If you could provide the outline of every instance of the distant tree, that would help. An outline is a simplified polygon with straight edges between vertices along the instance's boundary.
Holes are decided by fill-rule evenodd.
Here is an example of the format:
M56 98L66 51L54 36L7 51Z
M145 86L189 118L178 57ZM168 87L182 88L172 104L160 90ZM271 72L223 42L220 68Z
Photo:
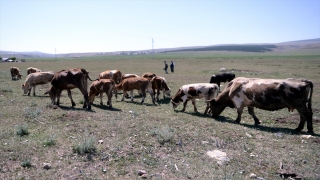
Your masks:
M10 57L10 59L15 61L16 59L16 57Z
M0 55L0 60L2 60L2 57Z

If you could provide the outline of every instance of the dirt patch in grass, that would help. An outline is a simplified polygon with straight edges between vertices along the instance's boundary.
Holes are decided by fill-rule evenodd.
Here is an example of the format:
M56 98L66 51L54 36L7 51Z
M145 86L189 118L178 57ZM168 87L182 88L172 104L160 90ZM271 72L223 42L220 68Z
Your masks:
M82 112L68 111L60 117L59 116L58 120L65 121L74 121L81 120L87 118L88 114L84 112L84 113Z

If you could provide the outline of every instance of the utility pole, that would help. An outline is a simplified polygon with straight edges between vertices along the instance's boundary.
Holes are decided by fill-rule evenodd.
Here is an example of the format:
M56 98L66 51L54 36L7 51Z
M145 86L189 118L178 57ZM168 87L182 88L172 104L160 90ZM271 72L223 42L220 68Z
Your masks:
M152 53L154 53L154 41L152 37Z
M56 59L56 47L55 49L55 61Z

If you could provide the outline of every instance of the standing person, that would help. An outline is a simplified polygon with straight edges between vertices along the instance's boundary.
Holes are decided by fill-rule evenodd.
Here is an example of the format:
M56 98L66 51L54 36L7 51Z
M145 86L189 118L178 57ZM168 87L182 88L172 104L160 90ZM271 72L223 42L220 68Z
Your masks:
M168 74L167 69L168 69L168 65L166 61L164 61L165 65L165 68L164 69L166 74Z
M170 68L172 73L174 73L174 65L173 61L171 61Z

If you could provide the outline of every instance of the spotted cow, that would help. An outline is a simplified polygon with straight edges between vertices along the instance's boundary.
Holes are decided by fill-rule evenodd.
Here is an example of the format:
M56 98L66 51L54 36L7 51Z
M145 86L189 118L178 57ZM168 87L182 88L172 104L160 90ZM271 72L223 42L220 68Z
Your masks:
M209 103L206 101L217 96L218 92L218 87L216 84L204 83L199 83L197 84L189 84L181 86L177 93L176 94L171 100L171 102L173 106L173 108L176 108L182 101L183 103L183 107L182 112L184 112L188 101L191 100L194 107L194 111L197 112L196 101L196 99L204 98L207 105L204 114L208 114L207 113L209 109Z
M300 122L296 130L301 131L304 127L305 121L307 121L308 132L313 134L311 101L312 97L313 87L313 82L303 79L265 79L251 78L239 77L228 83L227 87L223 90L219 96L213 99L209 100L211 111L211 116L214 118L220 115L223 110L227 107L236 108L237 110L238 116L235 122L240 123L243 110L244 107L248 107L248 112L253 118L256 125L260 124L259 119L255 116L254 107L265 110L273 111L285 108L292 110L296 109L300 115Z

